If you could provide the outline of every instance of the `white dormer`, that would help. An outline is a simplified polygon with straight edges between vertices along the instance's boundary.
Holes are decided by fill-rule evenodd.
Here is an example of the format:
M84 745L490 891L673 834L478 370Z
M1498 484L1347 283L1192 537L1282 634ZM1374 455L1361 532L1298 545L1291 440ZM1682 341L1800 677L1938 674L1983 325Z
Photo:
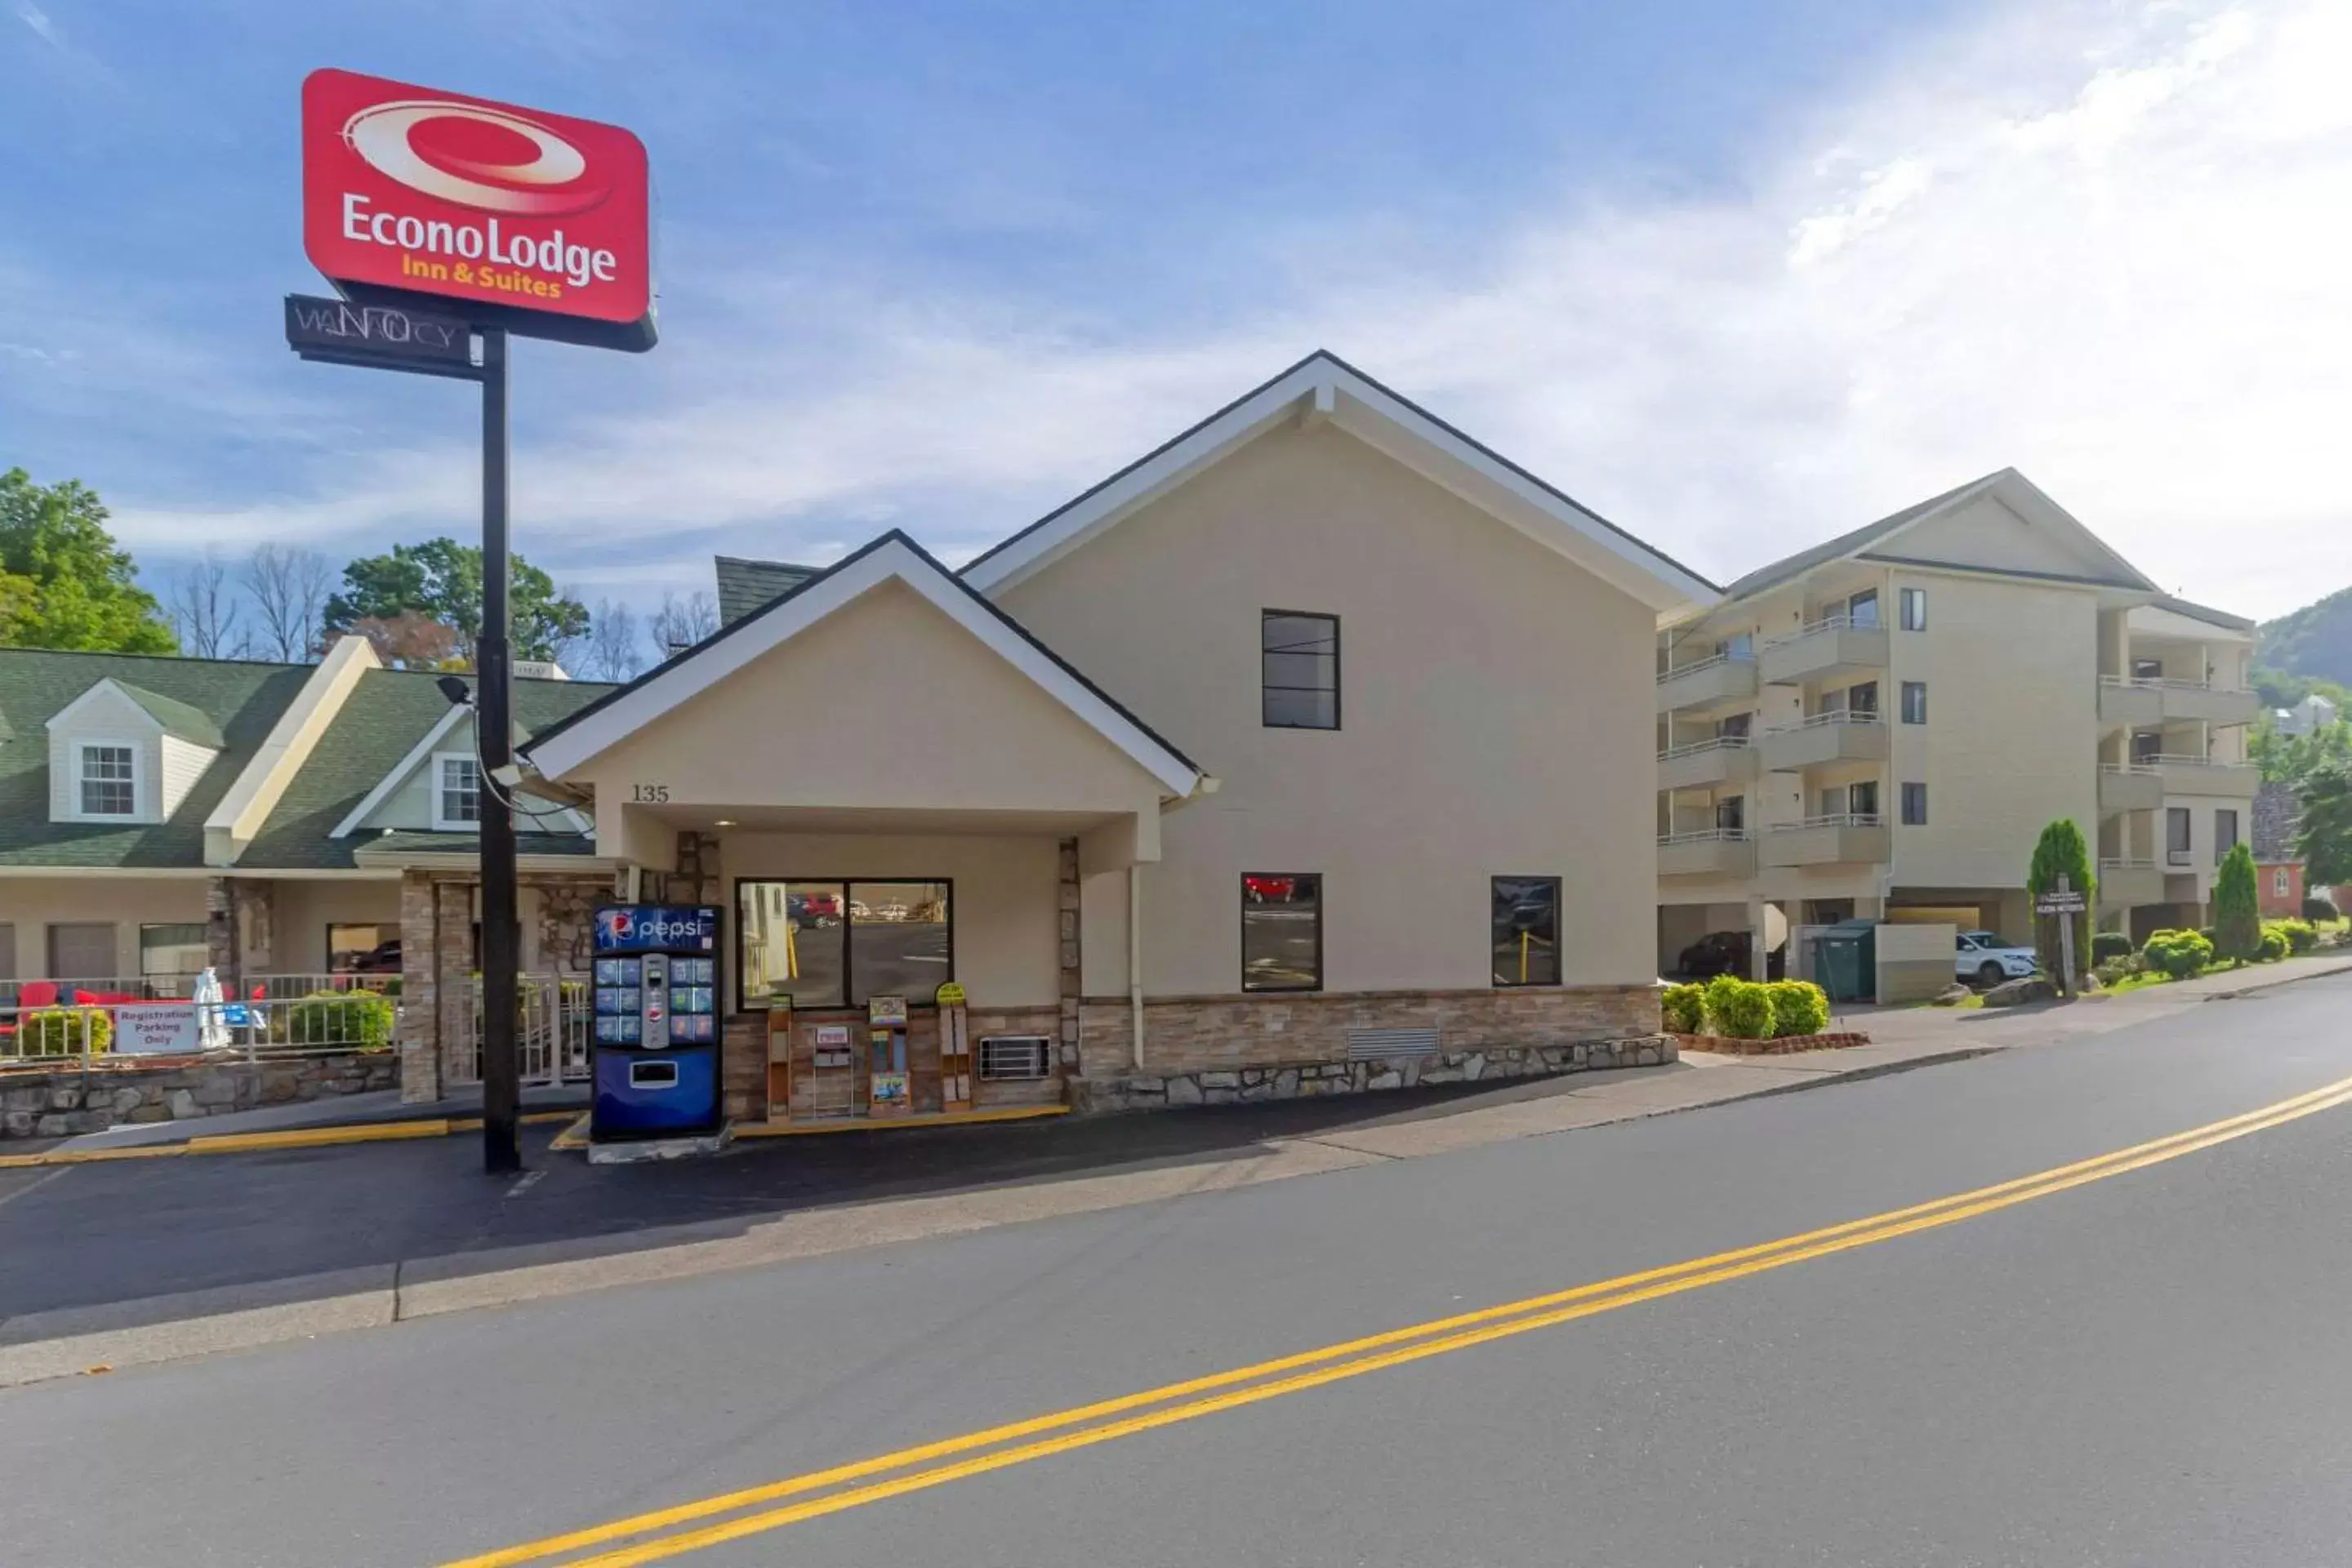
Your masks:
M59 822L152 826L166 821L226 745L217 723L199 709L108 677L102 679L48 720L50 820Z
M475 746L472 709L451 707L334 827L330 836L336 838L395 832L474 833L479 830L482 782ZM518 806L516 827L522 833L588 833L592 826L583 813L548 802L527 800ZM514 735L518 742L529 737L519 728Z

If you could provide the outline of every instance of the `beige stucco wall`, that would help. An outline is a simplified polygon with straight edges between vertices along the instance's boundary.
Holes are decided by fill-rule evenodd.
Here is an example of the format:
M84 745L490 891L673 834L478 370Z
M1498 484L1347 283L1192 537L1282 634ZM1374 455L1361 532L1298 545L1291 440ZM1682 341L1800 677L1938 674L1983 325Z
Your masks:
M1052 837L1006 835L817 835L722 831L719 858L728 882L729 1008L734 1007L733 942L735 883L746 878L838 880L901 878L949 880L955 977L966 987L972 1007L986 1008L1055 1005L1058 989L1056 842Z
M204 922L206 919L206 879L196 877L176 879L84 876L51 878L0 878L0 923L14 928L16 977L40 977L47 973L47 927L50 923L111 922L116 926L117 976L139 974L139 927L143 923Z
M1643 984L1654 976L1653 616L1636 602L1332 426L1276 429L1002 594L1006 608L1223 782L1220 792L1162 818L1162 861L1144 868L1144 984L1151 995L1231 994L1238 989L1242 874L1319 871L1324 877L1325 987L1334 990L1487 986L1491 874L1561 876L1566 981ZM1341 731L1267 730L1260 721L1260 614L1272 608L1340 616ZM1087 878L1084 988L1114 995L1126 986L1124 878Z
M1916 525L1874 548L1885 555L2015 572L2034 572L2077 577L2113 576L2116 568L2064 530L2033 524L1994 496L1987 495L1952 512Z
M379 941L400 936L399 883L396 877L375 879L289 879L271 883L273 907L271 966L281 973L310 973L324 972L327 968L326 929L330 923L373 923L381 927Z
M1890 722L1890 763L1881 806L1893 827L1896 886L2000 888L2021 885L2033 846L2047 822L2070 816L2090 838L2097 827L2096 603L2089 590L2016 581L1896 572L1894 585L1927 589L1928 630L1890 633L1890 668L1880 707ZM1901 784L1920 781L1928 784L1928 823L1921 827L1900 825ZM1927 724L1900 723L1901 683L1924 679L1927 688Z
M685 807L726 808L770 804L817 808L1157 814L1160 786L1142 769L1081 720L921 597L895 582L885 584L564 775L596 787L599 843L620 844L628 837L623 809L639 787L666 789L669 809L687 826Z

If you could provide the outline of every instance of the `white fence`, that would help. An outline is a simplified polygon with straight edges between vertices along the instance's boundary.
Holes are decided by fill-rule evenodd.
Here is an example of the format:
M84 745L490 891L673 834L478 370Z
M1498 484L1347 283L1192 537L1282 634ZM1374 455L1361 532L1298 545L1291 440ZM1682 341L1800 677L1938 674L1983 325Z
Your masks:
M390 1050L396 1038L399 1005L395 975L283 973L239 977L216 1002L193 1000L194 977L142 976L140 980L23 980L0 988L0 1068L79 1068L132 1066L143 1058L220 1057L254 1060L266 1057Z
M524 1083L547 1084L587 1080L591 1075L590 1042L593 1026L593 992L586 975L553 973L519 976L517 1033L520 1079ZM467 1026L454 1049L445 1049L444 1077L452 1083L475 1083L480 1080L483 1013L481 984L477 977L467 996Z

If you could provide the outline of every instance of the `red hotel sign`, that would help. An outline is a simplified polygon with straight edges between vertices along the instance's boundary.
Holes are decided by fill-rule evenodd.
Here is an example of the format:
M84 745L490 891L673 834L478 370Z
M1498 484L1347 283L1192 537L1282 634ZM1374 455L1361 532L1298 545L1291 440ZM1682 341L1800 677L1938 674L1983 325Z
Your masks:
M302 93L305 248L311 262L335 282L501 307L498 319L516 311L618 325L647 321L652 303L648 172L645 148L633 133L619 128L333 69L320 69L305 79Z

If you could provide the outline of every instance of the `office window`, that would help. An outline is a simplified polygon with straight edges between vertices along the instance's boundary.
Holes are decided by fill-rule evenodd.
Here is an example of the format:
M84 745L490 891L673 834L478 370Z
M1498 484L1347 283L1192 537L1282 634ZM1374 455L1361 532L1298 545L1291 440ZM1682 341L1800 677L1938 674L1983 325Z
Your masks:
M1850 625L1858 628L1875 628L1880 625L1878 594L1874 588L1853 595L1847 602L1846 611Z
M462 830L478 826L480 822L478 763L472 753L437 753L434 764L434 827L442 830Z
M327 968L332 973L397 972L400 966L396 928L370 923L330 923L326 929Z
M736 883L739 1009L765 1009L776 997L789 998L796 1007L863 1006L875 995L903 995L910 1005L930 1005L940 984L954 978L950 882L944 880L855 880L741 879Z
M196 976L208 963L207 926L202 921L143 924L140 928L140 970L142 976L152 979Z
M1901 629L1913 632L1923 631L1927 628L1927 603L1926 589L1917 587L1905 587L1899 591L1899 622Z
M1280 611L1262 612L1262 721L1265 726L1334 730L1339 729L1339 629L1337 616Z
M1320 877L1317 874L1245 874L1242 879L1242 984L1244 991L1318 991L1322 982L1322 944Z
M131 745L108 742L79 742L76 747L79 812L84 816L131 816L136 812L135 752Z
M1927 713L1927 687L1925 681L1903 681L1901 685L1901 721L1906 724L1926 724Z
M1559 984L1560 981L1559 918L1561 881L1556 877L1496 877L1491 879L1491 928L1494 984L1500 986Z
M2191 854L2191 827L2189 808L2170 806L2167 811L2167 856L2168 864L2179 866L2189 865Z
M61 922L47 926L47 979L87 982L108 979L117 974L119 965L116 926L110 922Z
M1927 821L1927 785L1924 783L1906 783L1901 785L1901 820L1905 826L1925 826Z
M2238 812L2234 809L2220 809L2215 811L2214 852L2217 866L2238 842Z
M2284 899L2289 897L2291 889L2291 874L2288 868L2282 866L2273 868L2273 898Z

